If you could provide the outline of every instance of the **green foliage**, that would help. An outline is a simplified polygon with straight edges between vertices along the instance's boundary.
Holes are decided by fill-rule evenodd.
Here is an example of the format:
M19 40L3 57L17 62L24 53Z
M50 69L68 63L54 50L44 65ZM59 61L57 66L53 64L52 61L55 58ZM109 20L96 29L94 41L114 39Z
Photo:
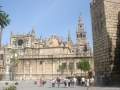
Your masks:
M1 10L1 5L0 7L0 46L1 48L2 35L3 30L10 22L9 16L6 12Z
M7 87L3 90L17 90L15 86L8 86L10 87Z
M17 57L12 57L11 59L11 63L14 67L15 66L19 63L19 61Z
M2 11L0 11L0 24L1 28L5 28L10 22L9 16L6 12Z
M15 66L19 63L18 56L15 55L18 55L16 50L14 49L12 49L11 52L12 56L11 61L10 63L14 66Z
M82 70L85 71L89 71L91 67L90 66L89 62L87 60L83 60L77 64L77 68Z

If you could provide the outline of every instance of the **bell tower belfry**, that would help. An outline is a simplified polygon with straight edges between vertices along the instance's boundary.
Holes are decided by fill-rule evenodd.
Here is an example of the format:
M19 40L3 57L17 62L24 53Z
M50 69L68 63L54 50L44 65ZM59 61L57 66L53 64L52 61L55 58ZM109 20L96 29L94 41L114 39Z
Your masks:
M86 33L84 29L84 25L81 15L78 20L78 22L76 34L76 40L77 38L76 47L76 54L85 55L90 55L91 53L90 46L89 48L89 43L87 41Z
M79 46L87 44L86 32L84 30L84 25L81 15L78 20L77 30L76 34L77 42L78 47Z

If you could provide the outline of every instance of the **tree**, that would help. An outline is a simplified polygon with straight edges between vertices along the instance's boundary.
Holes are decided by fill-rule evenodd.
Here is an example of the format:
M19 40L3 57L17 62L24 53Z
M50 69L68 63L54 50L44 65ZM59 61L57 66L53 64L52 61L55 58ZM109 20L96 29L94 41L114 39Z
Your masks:
M70 62L72 63L69 63L69 69L71 73L71 77L74 71L74 63Z
M2 34L3 30L9 23L10 22L9 15L5 12L1 10L1 5L0 7L0 50L1 48L2 38ZM2 57L1 54L0 57ZM1 75L0 77L1 79Z
M77 64L77 68L82 70L86 73L87 70L88 72L91 68L89 62L87 60L83 60L81 61Z
M67 67L66 63L62 63L59 67L59 71L61 72L62 75L64 72L64 71Z
M12 56L11 57L11 63L14 67L15 66L19 63L17 51L14 49L12 49L11 52Z
M10 22L9 15L5 12L1 10L0 9L0 48L1 46L2 38L2 34L3 30ZM0 8L1 9L1 6Z

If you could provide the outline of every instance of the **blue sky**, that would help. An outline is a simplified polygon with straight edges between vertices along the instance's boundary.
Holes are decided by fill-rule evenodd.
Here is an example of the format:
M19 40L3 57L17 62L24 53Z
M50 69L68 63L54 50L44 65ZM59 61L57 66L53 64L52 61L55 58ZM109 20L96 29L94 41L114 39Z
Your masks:
M53 34L57 35L66 39L68 31L71 31L71 36L74 42L76 39L76 30L78 18L81 14L82 15L85 25L85 30L87 33L87 37L92 47L92 37L91 24L90 9L90 5L89 7L90 0L1 0L1 3L3 7L3 11L4 9L10 16L11 21L10 25L6 27L4 32L3 35L3 42L4 44L9 43L10 35L10 33L11 31L15 33L26 33L31 31L34 26L35 29L38 37L42 35L42 37L47 37Z

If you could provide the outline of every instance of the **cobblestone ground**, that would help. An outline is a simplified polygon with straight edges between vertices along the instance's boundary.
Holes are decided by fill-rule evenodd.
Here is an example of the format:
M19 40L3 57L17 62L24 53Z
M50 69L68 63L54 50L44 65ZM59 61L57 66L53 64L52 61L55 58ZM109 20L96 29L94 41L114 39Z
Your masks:
M115 87L117 88L113 87L115 88L111 87L88 87L90 88L85 87L81 87L77 86L78 87L73 87L65 88L62 84L59 89L57 86L53 88L52 88L50 83L48 83L43 87L38 86L40 85L35 85L33 81L24 81L20 82L20 80L18 85L15 86L17 86L17 90L120 90L120 88ZM3 90L3 87L7 86L4 84L6 83L2 81L1 83L0 81L0 90ZM15 83L16 82L12 82L12 84L10 81L8 85L11 85Z

